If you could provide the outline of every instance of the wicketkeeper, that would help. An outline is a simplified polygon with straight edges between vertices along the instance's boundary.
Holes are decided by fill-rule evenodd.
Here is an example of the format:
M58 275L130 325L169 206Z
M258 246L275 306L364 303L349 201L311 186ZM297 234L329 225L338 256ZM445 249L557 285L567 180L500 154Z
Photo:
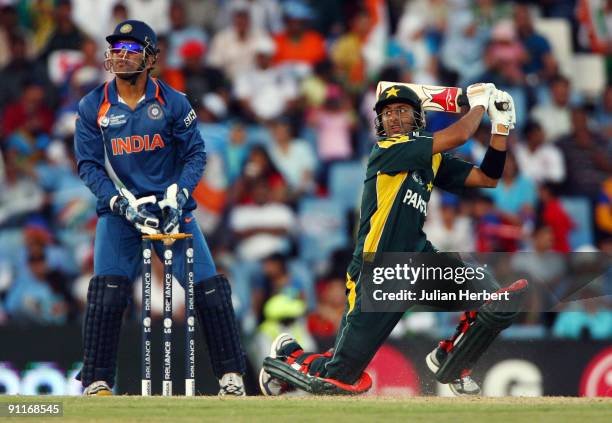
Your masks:
M393 85L381 92L375 105L376 116L375 125L379 138L369 157L364 185L357 243L346 277L347 303L333 350L320 354L306 353L292 337L286 334L280 335L272 344L270 356L265 359L260 376L260 386L265 395L276 395L296 388L315 394L357 394L365 392L371 387L371 379L364 370L402 316L403 312L361 312L361 274L364 255L376 255L387 252L413 252L438 253L423 231L427 204L434 186L457 194L465 187L495 187L502 174L506 156L507 138L515 123L513 98L507 93L496 89L493 84L474 84L467 88L470 110L456 123L433 134L424 132L425 117L419 97L414 91L402 85ZM455 395L478 395L481 389L470 376L471 368L499 333L515 319L517 312L508 311L499 303L491 302L463 315L454 336L441 342L426 358L427 365L440 383L449 384ZM488 149L479 168L446 152L464 144L474 133L487 112L493 128ZM504 289L512 297L519 298L528 285L524 279ZM496 292L500 287L491 279L487 290ZM507 111L501 111L495 107L495 102L508 104ZM404 201L409 190L415 201Z
M94 254L94 275L89 284L83 335L84 356L82 369L79 375L87 395L110 395L114 384L119 336L124 311L132 299L132 284L140 272L142 234L183 232L193 234L196 309L209 350L213 370L220 383L219 395L245 395L242 377L246 370L245 355L241 345L231 299L230 285L225 276L218 274L202 232L191 212L196 206L191 194L201 177L205 166L204 143L197 128L196 115L185 96L164 83L148 76L158 56L156 33L142 21L128 20L119 24L113 33L106 38L109 44L105 57L105 68L116 77L91 91L79 103L75 137L75 147L79 175L97 198L97 212L99 217L96 228ZM184 241L179 240L172 246L177 259L173 267L174 274L184 287ZM163 247L159 241L153 246L160 257Z

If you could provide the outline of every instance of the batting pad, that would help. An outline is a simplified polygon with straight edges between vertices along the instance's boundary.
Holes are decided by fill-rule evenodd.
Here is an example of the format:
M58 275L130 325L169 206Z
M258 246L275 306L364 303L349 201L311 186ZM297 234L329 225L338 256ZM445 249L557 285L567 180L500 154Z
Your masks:
M437 380L442 383L449 383L460 377L463 370L472 368L476 362L493 342L500 332L510 326L519 314L518 305L522 300L527 289L527 281L519 280L509 287L496 291L499 292L506 291L510 293L510 301L491 301L481 306L477 312L474 320L470 324L466 331L458 336L447 356L435 375Z
M91 279L88 290L86 311L84 325L84 361L80 376L83 386L87 386L96 381L101 380L106 381L111 388L114 384L118 344L123 314L131 297L131 285L127 277L109 275L111 276L95 276Z
M221 379L224 374L232 372L242 374L246 373L246 358L240 342L240 337L231 299L231 290L229 282L224 275L217 275L195 284L195 297L196 309L201 325L204 330L204 335L207 343L213 370L217 378Z

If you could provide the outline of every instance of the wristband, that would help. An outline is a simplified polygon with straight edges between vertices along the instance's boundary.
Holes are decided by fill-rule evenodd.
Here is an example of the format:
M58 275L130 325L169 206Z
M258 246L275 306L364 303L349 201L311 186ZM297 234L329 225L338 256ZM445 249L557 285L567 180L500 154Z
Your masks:
M505 151L497 150L489 146L481 163L480 166L481 171L487 176L493 179L499 179L502 175L504 168L507 152Z

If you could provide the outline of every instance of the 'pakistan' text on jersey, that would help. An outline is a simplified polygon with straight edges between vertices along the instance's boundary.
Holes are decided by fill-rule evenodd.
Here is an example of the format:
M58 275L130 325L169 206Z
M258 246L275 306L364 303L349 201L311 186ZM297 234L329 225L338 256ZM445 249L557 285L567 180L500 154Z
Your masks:
M185 188L191 193L201 178L205 163L204 143L197 128L195 113L186 97L162 82L148 77L144 97L133 110L119 99L115 80L103 84L88 93L79 103L75 137L75 150L79 175L98 199L97 206L98 214L108 213L110 199L117 194L119 187L125 187L138 198L154 194L158 201L163 198L166 188L176 182L180 189ZM197 207L191 196L184 209L188 211Z
M354 281L360 270L364 254L387 252L422 252L429 247L423 227L427 213L428 202L434 186L450 192L459 193L463 189L465 180L474 165L446 153L432 154L433 141L432 134L414 132L408 135L388 137L378 141L369 157L363 191L360 222L357 243L349 269L349 275Z

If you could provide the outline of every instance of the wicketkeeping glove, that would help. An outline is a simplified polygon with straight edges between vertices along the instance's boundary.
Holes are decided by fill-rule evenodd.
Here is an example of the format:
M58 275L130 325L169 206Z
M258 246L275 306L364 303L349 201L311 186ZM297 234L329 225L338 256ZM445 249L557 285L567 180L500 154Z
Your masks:
M514 128L516 121L516 114L513 99L507 92L496 89L494 93L491 96L489 102L488 115L491 121L491 133L505 136L509 135L510 130ZM500 111L496 108L494 103L507 103L508 105L507 110Z
M157 199L153 195L136 199L134 195L128 190L120 187L119 194L112 197L110 201L110 208L113 213L124 217L138 229L142 234L155 234L159 233L159 219L153 214L145 209L146 204L155 204Z
M471 109L477 106L483 106L486 112L489 106L490 101L490 97L496 89L494 84L490 83L476 83L478 84L473 84L467 87L466 93L469 103Z
M180 192L176 183L169 186L166 191L164 199L158 203L159 206L162 211L162 229L165 234L169 234L178 233L179 229L180 218L182 214L182 209L187 201L189 193L184 187Z

